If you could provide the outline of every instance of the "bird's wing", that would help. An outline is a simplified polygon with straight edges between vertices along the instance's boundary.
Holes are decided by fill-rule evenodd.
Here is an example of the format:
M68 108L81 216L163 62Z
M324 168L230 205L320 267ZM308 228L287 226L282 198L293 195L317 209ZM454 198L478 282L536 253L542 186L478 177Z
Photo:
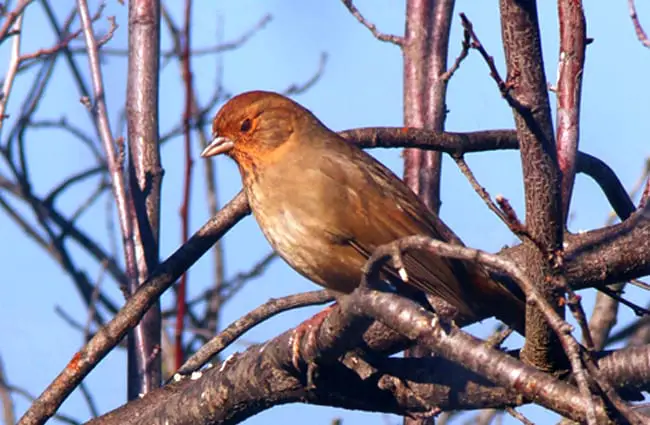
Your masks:
M445 240L435 224L440 221L432 212L428 210L408 187L388 169L364 152L352 147L348 150L337 148L326 151L319 162L319 172L329 177L339 185L336 198L341 201L341 192L345 192L345 199L348 210L346 216L329 217L337 222L331 228L345 231L338 235L342 243L348 243L367 259L378 246L412 235L424 235L436 239ZM410 251L403 256L404 265L409 277L409 284L443 299L454 307L464 316L474 316L475 309L468 304L473 298L469 293L471 282L466 278L466 272L462 263L449 260L426 251ZM386 266L385 272L399 279L396 270L390 266Z

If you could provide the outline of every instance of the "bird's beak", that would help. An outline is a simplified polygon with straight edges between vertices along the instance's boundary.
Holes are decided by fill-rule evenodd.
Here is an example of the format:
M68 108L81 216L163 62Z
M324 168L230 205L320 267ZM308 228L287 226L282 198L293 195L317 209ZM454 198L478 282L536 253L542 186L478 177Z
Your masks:
M215 134L212 141L201 153L201 157L207 158L205 157L215 156L230 151L234 146L234 142L230 139L225 137L219 136Z

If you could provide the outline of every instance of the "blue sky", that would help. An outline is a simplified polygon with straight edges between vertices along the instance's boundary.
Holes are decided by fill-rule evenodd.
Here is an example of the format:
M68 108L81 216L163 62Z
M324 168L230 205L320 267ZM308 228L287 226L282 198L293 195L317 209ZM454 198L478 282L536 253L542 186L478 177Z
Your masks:
M195 2L193 21L193 46L213 46L221 18L224 40L236 39L269 12L274 19L239 50L222 54L224 86L231 94L253 89L281 90L294 83L308 80L317 69L321 51L329 55L323 77L310 91L295 98L334 130L371 126L397 126L402 124L402 60L398 47L377 41L350 15L340 1L308 2L238 0L226 2ZM606 160L628 188L634 184L650 152L648 112L650 52L637 41L628 14L626 1L611 2L586 1L587 35L596 39L588 48L584 81L581 128L581 149ZM0 244L0 256L5 262L5 276L0 299L0 353L10 382L38 395L82 344L81 334L64 323L54 310L56 305L85 322L85 309L70 281L55 262L23 234L6 215L0 214L0 222L4 243ZM449 84L447 130L465 131L514 127L512 115L479 55L472 51ZM469 245L493 252L516 240L478 198L452 162L445 159L442 186L442 217ZM90 161L89 152L60 131L33 131L27 140L27 152L37 194L44 194L73 170L82 170ZM161 258L165 258L180 245L179 210L184 163L181 138L166 143L162 150L164 171L161 243ZM275 261L263 277L247 285L224 310L222 323L228 323L270 298L315 288L280 261ZM480 181L492 195L502 194L509 199L521 218L524 214L520 166L516 152L474 154L466 159ZM54 119L66 116L89 131L91 127L65 64L61 60L36 117ZM246 219L225 237L228 276L249 268L270 250L252 217ZM86 379L102 412L124 403L125 354L118 350L107 357ZM346 423L385 423L382 415L302 405L291 405L274 408L246 421L251 424L280 423L289 413L297 420L324 424L339 416ZM456 12L466 12L480 38L505 76L496 2L458 0ZM601 227L610 209L598 188L587 177L579 176L574 190L572 231ZM177 65L170 62L161 74L160 131L164 133L181 119L184 95ZM359 0L354 4L384 32L402 34L405 2ZM112 128L117 129L126 86L126 60L110 57L103 65ZM558 40L557 14L554 2L539 2L547 79L553 83L557 72ZM50 44L51 32L38 4L32 5L25 19L24 53ZM299 323L318 309L306 309L287 313L258 327L244 336L244 341L263 341ZM191 228L198 229L208 217L198 146L196 142ZM213 56L194 60L192 65L201 103L210 97L217 72L217 61ZM221 202L225 202L242 187L235 165L225 157L217 159ZM104 244L109 243L103 217L107 202L104 198L80 219L80 226ZM212 280L211 261L208 255L190 270L190 294L200 293ZM127 8L110 1L105 15L116 15L119 27L111 44L116 47L126 45ZM68 213L95 187L90 182L76 186L56 204ZM31 79L19 76L7 112L16 116ZM78 391L62 406L62 411L80 419L87 418L87 409ZM97 265L79 248L70 246L81 267L94 279L99 273ZM398 150L372 151L375 155L400 174L402 169ZM452 60L460 49L462 30L456 13L452 28L450 56ZM554 417L538 408L526 407L521 410L534 422L545 423ZM639 1L638 13L650 29L650 6ZM477 335L487 335L493 327L493 321L471 327ZM171 2L176 22L181 22L182 2ZM630 289L629 297L643 304L648 295ZM122 300L118 291L107 281L104 287L116 301ZM585 306L588 312L593 302L593 291L584 291ZM6 63L9 42L0 47L0 63ZM624 310L618 327L632 319L632 314ZM19 414L29 405L16 397ZM171 46L168 36L163 36L163 49ZM104 30L109 24L100 20L96 28ZM506 345L515 347L519 340L512 338ZM246 348L237 344L227 352ZM59 11L60 21L68 10ZM517 423L508 417L504 423Z

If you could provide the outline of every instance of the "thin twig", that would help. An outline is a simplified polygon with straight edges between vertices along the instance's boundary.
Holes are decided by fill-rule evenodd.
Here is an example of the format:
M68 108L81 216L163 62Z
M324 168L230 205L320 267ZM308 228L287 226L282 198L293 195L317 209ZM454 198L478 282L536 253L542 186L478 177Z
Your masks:
M84 336L83 338L84 344L88 342L90 338L91 332L91 328L92 324L96 319L97 306L97 302L101 293L101 288L105 275L107 262L103 262L100 269L89 303L88 308L86 323L84 327Z
M487 65L490 71L490 75L496 83L502 95L508 102L510 106L518 109L522 106L514 99L510 93L511 85L509 82L503 80L497 68L493 57L489 55L474 31L473 25L464 13L460 13L461 20L463 28L470 34L471 41L471 47L477 50L483 58Z
M60 195L61 193L72 185L76 183L80 182L101 172L105 171L105 167L101 166L96 166L71 175L58 185L52 189L50 191L43 200L43 203L47 205L54 203L56 197Z
M13 10L9 11L4 17L5 21L0 29L0 44L2 44L9 35L17 35L15 23L22 18L25 8L34 0L21 0L16 6Z
M114 195L116 203L121 230L128 279L137 283L137 262L135 254L134 237L132 222L133 213L130 206L129 197L122 169L122 164L116 151L116 145L111 133L105 97L104 87L97 43L93 32L92 23L86 0L78 0L78 8L88 52L88 58L93 88L94 102L93 112L106 155Z
M186 309L187 315L193 327L212 329L212 335L217 334L219 310L222 303L221 298L221 290L224 274L222 242L218 241L212 249L215 261L214 266L215 277L214 290L210 291L207 307L204 311L203 318L199 319L190 309ZM213 96L202 109L198 103L198 95L192 83L186 90L191 90L190 118L186 120L187 114L185 113L179 126L177 126L178 134L188 135L189 130L195 131L198 137L201 150L207 146L210 140L205 131L206 124L208 120L207 115L213 108L212 102L218 102L221 98L221 85L219 82ZM184 31L175 24L165 5L161 5L161 14L173 41L173 50L178 58L181 79L185 81L188 72L185 59L191 56L185 52ZM206 187L209 216L215 216L219 207L216 179L216 162L207 160L204 164L204 177L206 181ZM179 286L174 287L177 299L179 299ZM201 338L202 334L195 333L195 336L206 342L207 338ZM194 338L186 346L190 347L194 344ZM191 153L187 152L186 160L191 158ZM174 369L179 367L181 363L177 363ZM160 140L161 144L164 140L164 136ZM217 66L218 74L221 67ZM186 162L186 172L189 167Z
M5 197L0 196L0 206L16 223L25 234L48 252L52 253L52 248L50 243L42 236L38 232L37 228L28 223L4 198Z
M16 387L18 386L9 385L8 388L11 392L21 396L26 399L31 404L36 398L26 390L22 388ZM51 416L55 419L66 424L73 425L81 425L81 422L67 415L60 413L55 413Z
M631 19L637 36L642 45L650 49L650 41L638 18L637 14L634 0L628 0L628 6Z
M91 417L95 418L100 415L99 410L91 393L86 383L82 382L79 386L82 395L88 407Z
M326 291L320 290L270 300L238 319L202 347L180 367L177 373L184 375L195 371L228 346L246 331L272 317L282 312L301 307L313 305L320 305L334 300L333 296Z
M525 425L534 425L534 423L526 418L523 414L519 412L512 407L509 406L505 408L506 412L516 419L517 419Z
M650 315L650 310L642 307L630 301L625 299L611 289L607 286L602 286L597 288L598 290L615 299L619 302L630 308L636 315L641 317Z
M569 308L580 327L585 345L588 350L594 350L594 344L583 307L581 303L581 297L574 292L571 288L565 285L565 289L568 295L567 304Z
M16 19L12 29L15 33L11 49L11 52L9 62L5 76L4 82L0 96L0 137L2 133L3 123L6 117L5 112L13 84L20 61L20 49L22 37L21 31L23 15L21 13ZM2 32L0 30L0 40L2 40L1 36ZM26 3L24 0L22 3Z
M91 207L110 186L104 181L100 181L94 190L88 195L86 199L79 204L70 216L69 221L72 224L74 224L80 216ZM68 236L65 230L61 233L61 237Z
M93 137L85 133L85 131L71 123L69 121L66 117L62 117L57 120L46 120L48 119L34 121L30 121L29 124L30 128L49 129L59 129L67 132L87 146L93 155L98 164L102 164L106 168L104 158L97 146Z
M82 33L82 28L76 31L67 35L61 40L51 47L47 48L42 48L35 51L31 53L20 55L20 62L37 59L57 53L69 45L70 42L76 38Z
M463 35L463 39L461 43L461 51L450 68L440 77L445 81L449 81L453 75L457 70L460 66L462 62L468 55L470 47L470 34L468 30L464 28Z
M190 54L191 44L191 34L190 30L192 1L186 0L184 9L183 44L181 56L182 76L184 84L184 90L185 100L183 116L184 164L184 172L181 205L179 211L181 222L181 237L182 243L186 243L190 235L189 221L192 175L193 164L190 128L194 102L193 79ZM175 360L177 369L184 363L184 353L182 340L187 306L187 286L189 271L186 271L181 277L176 293L177 301L177 312L175 334Z
M463 156L456 155L452 155L452 157L463 174L468 180L471 185L479 196L485 203L490 210L496 214L513 233L523 240L525 239L532 240L524 225L519 220L507 201L501 196L497 196L497 202L499 202L499 206L494 202L485 188L480 185L473 173L465 161Z
M262 275L266 269L278 256L275 251L271 251L261 259L248 271L239 273L224 283L223 288L224 288L223 301L225 302L231 298L250 280Z
M306 81L300 84L293 83L281 92L286 96L289 96L301 94L305 92L315 85L319 81L322 76L324 72L328 57L327 52L322 52L320 56L319 64L317 69L315 73Z
M15 407L13 401L11 397L10 391L4 369L4 365L0 356L0 402L2 407L4 423L8 425L15 423Z
M374 37L381 41L388 42L396 45L401 47L404 42L404 38L396 35L386 34L382 32L377 29L376 25L366 19L359 11L353 3L352 0L342 0L342 2L353 16L364 26L372 33Z

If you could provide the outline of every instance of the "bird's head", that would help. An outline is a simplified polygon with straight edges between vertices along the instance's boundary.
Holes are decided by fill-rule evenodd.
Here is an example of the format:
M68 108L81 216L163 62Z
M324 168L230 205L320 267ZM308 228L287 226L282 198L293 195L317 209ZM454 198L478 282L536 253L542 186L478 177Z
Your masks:
M320 124L310 111L288 98L276 93L261 91L251 91L235 96L226 103L215 116L212 127L212 141L201 153L201 157L209 157L224 153L232 157L242 169L247 170L254 168L262 161L269 161L273 159L275 151L290 139L299 128L308 123L315 122Z

